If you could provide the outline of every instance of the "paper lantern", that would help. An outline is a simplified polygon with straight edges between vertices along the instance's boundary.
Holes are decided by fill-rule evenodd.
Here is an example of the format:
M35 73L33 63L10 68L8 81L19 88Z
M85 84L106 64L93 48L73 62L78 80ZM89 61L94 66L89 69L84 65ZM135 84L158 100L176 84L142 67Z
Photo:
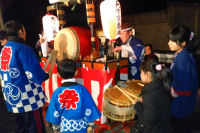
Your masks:
M52 4L62 2L64 3L66 0L49 0L49 3Z
M59 30L59 21L56 16L55 16L51 14L45 14L47 15L43 16L42 21L43 25L44 37L48 39L47 40L48 42L53 41L56 35Z
M103 0L105 1L101 2L100 7L101 20L104 33L106 38L110 40L113 40L119 37L119 34L121 26L121 8L120 4L118 0Z

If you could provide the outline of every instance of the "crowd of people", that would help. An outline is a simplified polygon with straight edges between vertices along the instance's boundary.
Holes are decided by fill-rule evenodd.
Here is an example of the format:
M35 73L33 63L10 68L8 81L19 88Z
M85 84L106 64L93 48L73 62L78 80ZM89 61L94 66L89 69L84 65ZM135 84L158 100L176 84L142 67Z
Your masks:
M120 37L121 45L114 48L112 52L120 52L122 58L124 57L129 58L129 79L133 79L142 80L145 84L140 95L141 97L134 106L138 120L137 129L132 130L133 133L191 133L190 122L190 118L194 111L196 106L198 93L199 84L198 63L196 58L196 49L199 44L198 39L186 26L180 25L170 28L168 36L169 40L168 44L170 50L174 52L174 58L173 62L169 68L159 62L159 58L155 55L151 44L144 45L143 42L132 34L132 28L130 24L126 23L121 26ZM44 72L39 64L39 60L32 48L25 44L26 36L26 30L24 26L21 22L14 20L10 20L4 25L4 29L0 33L0 40L2 47L0 57L0 72L2 92L1 98L4 98L8 112L13 114L16 126L15 129L16 133L46 133L45 128L44 119L42 115L42 108L46 101L46 97L41 85L49 77L48 73ZM64 133L71 132L87 132L88 124L100 118L101 114L88 91L83 85L77 84L74 77L76 73L76 62L69 59L63 59L57 63L58 74L62 77L62 85L54 91L50 101L45 120L51 123L55 133L60 132ZM39 43L42 43L42 38Z

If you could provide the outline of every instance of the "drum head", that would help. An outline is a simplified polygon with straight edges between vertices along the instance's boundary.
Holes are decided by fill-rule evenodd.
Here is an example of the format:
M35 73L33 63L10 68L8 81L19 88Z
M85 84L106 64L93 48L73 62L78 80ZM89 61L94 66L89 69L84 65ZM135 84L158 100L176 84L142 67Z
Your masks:
M116 88L112 87L114 88L105 89L107 90L104 92L104 98L111 103L117 106L129 106L133 104L132 101L127 98L121 91Z
M134 80L127 80L126 82L127 88L128 88L133 92L139 95L141 92L142 88L145 84L140 80L136 80L132 79Z
M60 60L67 58L68 59L77 60L78 56L79 56L80 48L80 43L78 37L78 36L74 30L75 29L73 29L69 27L70 28L65 28L59 31L56 36L55 39L54 46L54 50L57 50L58 52L58 54L57 59Z

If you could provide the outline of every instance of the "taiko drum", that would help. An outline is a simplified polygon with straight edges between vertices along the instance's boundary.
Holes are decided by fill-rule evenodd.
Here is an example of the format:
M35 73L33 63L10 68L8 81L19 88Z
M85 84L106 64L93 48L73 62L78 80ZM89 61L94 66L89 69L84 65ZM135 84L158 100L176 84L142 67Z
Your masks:
M76 26L72 26L70 27L64 28L57 33L55 39L54 46L54 50L57 50L58 52L57 59L59 60L66 59L71 59L76 61L84 58L85 56L90 54L92 49L91 38L90 30L86 28ZM96 41L96 48L98 51L98 41L96 38L95 43Z

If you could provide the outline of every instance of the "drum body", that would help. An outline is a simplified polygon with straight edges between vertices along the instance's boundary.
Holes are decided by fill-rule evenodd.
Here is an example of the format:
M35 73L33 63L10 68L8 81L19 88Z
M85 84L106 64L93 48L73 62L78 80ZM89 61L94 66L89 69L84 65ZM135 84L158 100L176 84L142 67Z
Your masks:
M103 111L103 114L109 118L116 121L122 121L122 122L133 119L135 115L134 104L123 94L116 88L113 88L115 87L107 89L104 93L104 98L102 107Z
M80 59L80 58L82 59L87 55L91 53L92 45L90 39L91 41L91 37L90 30L85 28L76 26L74 26L70 27L64 28L57 33L54 44L54 50L58 50L58 54L57 59L60 60L65 59L63 58L71 59L76 61ZM98 42L96 38L96 47L98 47Z

